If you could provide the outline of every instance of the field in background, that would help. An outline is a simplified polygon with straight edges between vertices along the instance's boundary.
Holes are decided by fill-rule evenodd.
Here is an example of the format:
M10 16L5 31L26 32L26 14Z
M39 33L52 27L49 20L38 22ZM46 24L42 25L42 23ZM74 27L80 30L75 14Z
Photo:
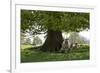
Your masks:
M21 45L21 49L33 48L32 47L32 45Z

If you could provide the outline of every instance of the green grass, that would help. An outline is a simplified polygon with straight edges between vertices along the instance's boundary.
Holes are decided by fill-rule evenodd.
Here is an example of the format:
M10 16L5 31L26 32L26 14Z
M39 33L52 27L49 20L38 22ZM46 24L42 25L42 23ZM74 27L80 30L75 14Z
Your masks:
M77 60L88 60L89 58L89 46L81 46L80 48L74 49L68 53L67 52L65 53L57 53L43 52L39 51L39 48L41 47L38 47L32 48L32 45L22 45L21 48L22 48L21 51L21 61L22 63L27 62L39 62L54 61L62 61Z
M31 45L21 45L21 49L31 48L33 46Z

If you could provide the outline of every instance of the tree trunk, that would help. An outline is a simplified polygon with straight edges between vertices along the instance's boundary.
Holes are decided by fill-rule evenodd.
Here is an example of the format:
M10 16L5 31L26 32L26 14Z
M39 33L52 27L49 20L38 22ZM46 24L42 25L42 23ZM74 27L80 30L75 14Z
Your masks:
M45 42L40 50L43 51L54 52L58 52L61 48L62 43L63 41L62 32L60 31L48 30L47 35L46 41Z

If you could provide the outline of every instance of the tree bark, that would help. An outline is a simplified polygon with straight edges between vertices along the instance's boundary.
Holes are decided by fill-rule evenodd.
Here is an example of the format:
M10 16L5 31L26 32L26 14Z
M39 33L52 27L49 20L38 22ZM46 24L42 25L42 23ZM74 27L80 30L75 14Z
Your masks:
M42 51L55 52L56 52L60 51L63 40L62 33L61 31L48 30L47 35L46 41L45 42L41 48L40 50Z

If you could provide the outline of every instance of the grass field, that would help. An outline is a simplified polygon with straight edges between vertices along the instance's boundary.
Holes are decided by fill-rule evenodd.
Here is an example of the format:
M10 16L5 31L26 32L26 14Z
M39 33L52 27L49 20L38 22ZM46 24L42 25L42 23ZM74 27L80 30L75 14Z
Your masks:
M32 45L21 45L21 61L22 63L29 62L40 62L55 61L62 61L77 60L88 60L89 58L89 46L81 46L80 48L74 49L68 53L67 52L65 53L57 53L43 52L39 51L39 48L41 47L36 47L32 48Z

